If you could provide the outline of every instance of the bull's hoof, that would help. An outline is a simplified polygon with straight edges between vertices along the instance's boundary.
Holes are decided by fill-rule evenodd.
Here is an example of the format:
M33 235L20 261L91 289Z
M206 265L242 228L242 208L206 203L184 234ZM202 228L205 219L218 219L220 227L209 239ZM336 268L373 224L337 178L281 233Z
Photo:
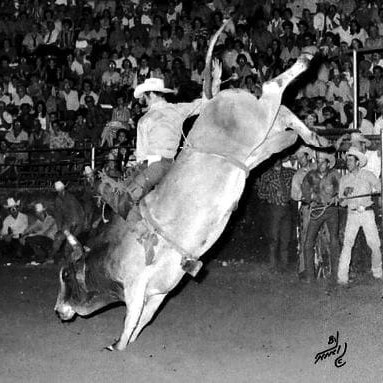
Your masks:
M194 277L196 276L202 267L203 263L201 261L197 260L198 261L192 260L187 260L183 263L182 268L186 273L187 273Z
M115 341L112 345L105 347L105 350L110 351L121 351L125 350L126 347L124 347L121 345L119 340L115 340Z

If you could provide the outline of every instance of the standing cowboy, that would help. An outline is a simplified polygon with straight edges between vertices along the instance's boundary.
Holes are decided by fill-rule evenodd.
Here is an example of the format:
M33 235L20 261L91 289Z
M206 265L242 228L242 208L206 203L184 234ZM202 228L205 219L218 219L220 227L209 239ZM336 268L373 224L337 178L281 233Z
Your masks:
M380 247L380 240L372 206L373 202L371 198L368 194L381 190L381 184L377 177L371 172L362 168L367 164L367 157L355 147L351 147L347 153L347 168L350 172L343 176L340 181L339 191L340 205L348 207L347 221L345 229L344 242L339 261L338 278L338 283L345 286L348 282L348 276L351 257L351 251L360 227L363 229L366 239L368 245L372 251L371 269L373 277L377 279L382 279L382 259ZM363 197L351 198L360 195L364 195Z
M290 204L291 184L293 176L295 172L293 169L283 167L280 159L278 159L269 170L262 174L259 180L259 185L258 194L261 199L267 202L269 221L268 239L269 245L269 252L270 266L276 269L278 257L279 258L282 270L288 267L288 248L291 235L291 209ZM279 248L279 257L278 255Z
M302 184L302 201L310 205L310 218L307 230L307 235L304 248L305 268L305 272L302 279L310 284L314 279L314 247L320 228L326 223L330 234L331 264L331 273L333 277L336 276L336 271L338 263L339 249L338 224L338 207L336 206L335 199L338 193L340 176L338 172L333 170L336 160L334 155L321 152L317 152L317 169L309 172L305 177Z
M298 273L302 273L305 269L304 262L304 247L310 215L309 204L302 202L302 186L303 180L309 171L314 170L316 165L310 161L314 158L314 151L307 147L301 146L295 154L299 164L299 168L293 176L291 190L291 197L293 201L296 201L300 204L299 209L299 262Z

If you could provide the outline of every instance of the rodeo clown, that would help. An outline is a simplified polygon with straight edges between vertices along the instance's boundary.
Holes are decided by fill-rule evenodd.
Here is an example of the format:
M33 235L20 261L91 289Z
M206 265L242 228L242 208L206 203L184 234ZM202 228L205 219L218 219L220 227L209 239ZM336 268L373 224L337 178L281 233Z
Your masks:
M362 169L367 163L367 156L355 147L351 147L346 154L348 173L341 178L339 188L339 199L341 206L347 206L347 221L345 229L343 248L340 255L338 271L338 284L343 285L347 285L352 248L360 227L363 229L366 239L368 245L372 251L371 269L372 275L375 279L382 279L382 259L380 247L380 240L373 209L373 202L370 196L375 192L381 192L381 185L379 180L370 170Z
M134 97L144 101L148 107L148 112L138 121L137 132L136 157L138 164L144 165L142 169L128 186L128 191L133 201L138 201L154 187L165 175L169 170L174 160L181 139L183 122L190 116L200 113L204 100L198 99L191 103L182 103L174 104L168 103L165 99L165 94L174 93L171 89L165 88L163 79L153 78L148 78L144 83L137 86L134 93ZM215 84L215 90L214 95L218 92L221 70L216 62L213 72L213 84Z

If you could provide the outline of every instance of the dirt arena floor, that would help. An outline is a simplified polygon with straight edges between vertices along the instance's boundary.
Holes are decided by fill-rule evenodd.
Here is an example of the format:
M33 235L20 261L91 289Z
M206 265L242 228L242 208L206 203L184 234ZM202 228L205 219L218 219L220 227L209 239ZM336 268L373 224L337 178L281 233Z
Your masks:
M382 346L383 342L383 286L372 281L367 274L360 274L349 289L332 287L324 279L313 286L300 283L293 270L284 274L272 273L263 261L266 253L265 241L262 236L263 220L253 220L256 204L230 227L205 258L205 267L196 280L186 277L165 303L152 323L146 327L139 338L123 352L110 352L103 349L121 333L125 309L123 305L107 309L88 318L77 317L72 323L62 323L53 311L58 289L58 272L55 266L39 266L15 265L3 256L0 260L0 383L16 382L47 383L119 383L206 382L263 383L300 382L305 383L328 382L367 383L383 382ZM332 347L335 343L329 344L329 336L336 336L338 331L338 353L314 364L316 354ZM335 360L344 353L346 342L348 348L339 363L346 363L341 367L335 367Z
M1 265L0 270L0 382L78 382L82 383L93 382L263 382L382 382L382 363L383 315L382 286L371 281L366 277L360 278L348 289L330 289L324 280L314 286L302 285L296 278L293 272L281 275L271 273L266 266L254 262L249 252L246 259L232 261L228 253L224 258L227 265L223 267L222 259L210 261L198 281L186 279L162 308L153 322L143 332L136 342L124 352L111 352L102 350L121 332L125 306L115 307L88 318L77 317L72 323L61 323L53 311L58 285L57 271L54 266ZM329 336L339 334L340 353L314 364L316 353L328 349ZM342 367L335 367L335 359L343 353L347 341L347 349L342 361L347 363Z

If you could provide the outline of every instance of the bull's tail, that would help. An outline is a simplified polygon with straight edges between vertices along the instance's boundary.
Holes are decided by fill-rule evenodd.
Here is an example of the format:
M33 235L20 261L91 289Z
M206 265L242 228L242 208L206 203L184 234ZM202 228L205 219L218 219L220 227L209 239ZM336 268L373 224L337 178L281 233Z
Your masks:
M231 19L227 19L217 31L214 35L210 42L206 57L205 67L204 74L203 93L207 99L211 99L213 97L212 92L211 69L212 59L214 47L217 41L219 36L222 32Z

